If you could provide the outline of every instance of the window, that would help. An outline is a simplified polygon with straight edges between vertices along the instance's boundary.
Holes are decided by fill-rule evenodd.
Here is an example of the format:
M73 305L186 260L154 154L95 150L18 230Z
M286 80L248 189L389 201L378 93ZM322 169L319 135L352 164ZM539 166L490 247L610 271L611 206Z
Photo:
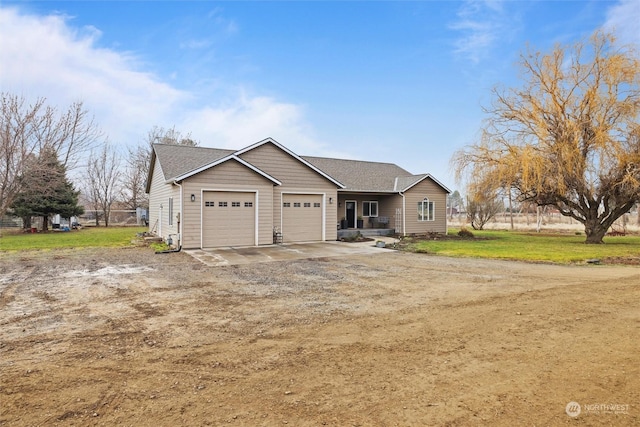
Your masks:
M205 201L205 207L215 207L215 202L213 201Z
M232 207L240 207L241 205L241 203L239 202L232 202Z
M294 202L294 207L301 207L301 203L297 202Z
M283 205L283 207L291 207L291 203L289 202L284 202Z
M173 225L173 198L169 198L168 205L168 225Z
M251 202L245 202L244 205L244 207L252 207L253 205L253 203Z
M317 202L315 202L314 205L314 207L318 208L321 207L321 204Z
M304 207L311 207L311 203L307 202L305 202L304 205Z
M430 201L426 198L417 204L418 214L418 221L434 221L435 217L434 218L435 212L435 203Z
M378 215L378 202L376 201L367 201L363 202L363 216L368 217L377 217Z
M222 201L218 203L218 206L221 207L227 207L227 202L225 202L227 201L223 202Z

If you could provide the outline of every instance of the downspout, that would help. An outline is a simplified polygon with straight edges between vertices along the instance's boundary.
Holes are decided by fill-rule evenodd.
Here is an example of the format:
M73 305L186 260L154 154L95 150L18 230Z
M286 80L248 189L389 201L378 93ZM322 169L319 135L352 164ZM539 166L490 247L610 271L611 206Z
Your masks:
M402 191L398 193L402 196L402 235L406 237L406 202L405 195Z

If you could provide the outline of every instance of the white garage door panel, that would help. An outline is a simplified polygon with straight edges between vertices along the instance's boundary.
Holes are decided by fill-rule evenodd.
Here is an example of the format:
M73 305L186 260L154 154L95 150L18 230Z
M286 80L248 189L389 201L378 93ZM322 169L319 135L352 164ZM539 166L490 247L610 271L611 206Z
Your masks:
M255 245L255 218L256 212L255 193L251 192L203 192L203 247L240 246L250 246Z
M322 232L322 220L323 216L322 199L322 195L310 194L283 194L282 225L283 242L320 241L323 239Z

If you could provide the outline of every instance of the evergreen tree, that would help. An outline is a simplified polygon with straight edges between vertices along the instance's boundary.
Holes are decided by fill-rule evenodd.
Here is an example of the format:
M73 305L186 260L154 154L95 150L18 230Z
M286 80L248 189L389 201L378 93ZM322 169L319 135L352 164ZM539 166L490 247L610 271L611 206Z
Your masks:
M26 162L23 173L20 178L21 188L12 206L15 214L26 219L35 216L41 216L43 220L43 231L48 231L48 220L51 215L59 214L64 218L68 218L82 214L84 210L78 203L79 191L75 191L73 186L66 176L66 170L57 157L54 150L44 150L37 157L33 156ZM30 226L28 219L24 226Z

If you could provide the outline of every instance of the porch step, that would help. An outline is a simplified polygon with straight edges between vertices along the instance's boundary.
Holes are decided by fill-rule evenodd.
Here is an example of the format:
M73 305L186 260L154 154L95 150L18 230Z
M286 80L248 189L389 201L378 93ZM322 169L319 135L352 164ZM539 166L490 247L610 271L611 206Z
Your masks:
M355 236L359 233L363 236L368 237L382 236L386 236L394 234L395 230L391 228L378 229L368 228L363 229L343 229L337 230L337 237L339 241L342 238L347 238Z

